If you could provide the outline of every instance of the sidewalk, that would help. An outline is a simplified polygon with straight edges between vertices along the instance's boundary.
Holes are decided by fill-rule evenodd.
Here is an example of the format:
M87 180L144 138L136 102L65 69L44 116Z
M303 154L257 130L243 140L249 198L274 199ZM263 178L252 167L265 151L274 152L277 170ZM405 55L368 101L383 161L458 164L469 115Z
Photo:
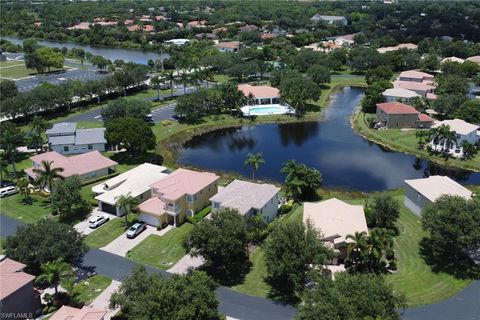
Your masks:
M116 291L117 291L121 284L121 282L114 280L113 279L111 283L89 306L89 307L97 309L101 309L107 311L107 313L104 318L104 320L110 320L119 310L119 308L113 310L109 308L110 298L112 294Z

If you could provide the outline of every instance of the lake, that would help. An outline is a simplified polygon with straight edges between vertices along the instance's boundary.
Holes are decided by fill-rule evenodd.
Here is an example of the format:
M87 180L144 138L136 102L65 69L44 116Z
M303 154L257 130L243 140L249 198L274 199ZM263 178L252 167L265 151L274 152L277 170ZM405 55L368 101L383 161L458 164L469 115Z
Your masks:
M318 169L323 174L323 186L350 190L369 191L382 190L402 187L404 179L421 178L425 173L447 175L462 183L480 184L480 174L448 168L405 154L388 150L357 135L350 126L350 119L363 94L363 89L346 87L331 97L330 106L326 109L324 118L316 122L291 123L287 124L265 124L218 130L195 137L185 143L179 154L179 163L208 170L216 170L239 173L245 176L251 176L251 169L244 167L243 163L248 153L263 152L266 163L260 167L255 177L268 180L283 181L285 176L279 172L283 164L291 158Z
M162 54L161 57L158 53L131 49L114 48L102 47L98 47L67 42L60 42L45 40L39 40L38 44L42 46L57 48L67 47L67 49L80 48L86 52L90 52L94 55L100 55L112 61L120 58L126 62L132 62L142 64L147 64L148 59L156 60L161 58L165 59L170 56L167 54ZM17 45L23 45L23 39L18 37L10 36L2 36L1 38L9 41Z

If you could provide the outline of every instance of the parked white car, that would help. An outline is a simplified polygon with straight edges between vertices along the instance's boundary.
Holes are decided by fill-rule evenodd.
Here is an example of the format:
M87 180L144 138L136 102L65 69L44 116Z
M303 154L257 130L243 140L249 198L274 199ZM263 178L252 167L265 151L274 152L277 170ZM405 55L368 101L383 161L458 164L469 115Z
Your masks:
M109 219L108 215L98 215L90 218L88 222L89 227L93 229L94 228L96 228L100 226L106 222L109 221L110 217Z
M18 192L15 186L6 186L8 187L1 188L0 191L0 197L2 198L7 196L10 195L14 194Z
M136 223L130 227L126 233L127 238L131 239L136 237L139 234L146 229L146 223L144 222L138 222Z

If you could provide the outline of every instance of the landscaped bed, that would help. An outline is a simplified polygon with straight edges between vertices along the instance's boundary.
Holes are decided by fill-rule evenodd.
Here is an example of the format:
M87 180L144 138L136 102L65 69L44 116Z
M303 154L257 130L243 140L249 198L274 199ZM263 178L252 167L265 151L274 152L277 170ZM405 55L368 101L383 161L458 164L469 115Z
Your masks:
M143 241L129 252L127 256L133 261L146 264L155 267L166 270L170 268L184 256L186 252L182 245L184 237L193 229L193 225L189 223L184 223L182 226L172 229L162 236L150 235Z

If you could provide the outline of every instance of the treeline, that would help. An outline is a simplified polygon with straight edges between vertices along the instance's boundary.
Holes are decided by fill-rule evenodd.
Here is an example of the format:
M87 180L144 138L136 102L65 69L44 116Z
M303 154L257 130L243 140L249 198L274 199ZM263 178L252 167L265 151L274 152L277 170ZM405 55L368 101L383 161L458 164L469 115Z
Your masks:
M2 117L12 118L23 117L27 118L38 113L46 113L51 112L63 107L69 110L74 105L86 101L90 102L95 99L99 103L102 97L109 95L116 95L121 94L126 95L127 90L142 86L145 80L148 70L147 66L131 63L125 63L122 67L117 68L111 75L107 75L103 79L84 82L77 80L69 80L59 85L55 85L48 83L43 83L28 92L19 92L13 81L8 80L0 81L2 106L0 113Z

